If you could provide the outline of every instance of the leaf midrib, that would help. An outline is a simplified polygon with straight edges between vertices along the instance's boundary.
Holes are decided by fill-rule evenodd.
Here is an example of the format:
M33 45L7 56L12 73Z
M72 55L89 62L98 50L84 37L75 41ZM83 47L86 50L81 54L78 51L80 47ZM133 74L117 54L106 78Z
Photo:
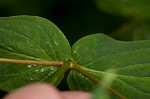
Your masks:
M144 48L138 48L140 49L135 49L122 52L114 53L105 55L91 62L84 65L85 66L87 66L97 61L109 56L117 54L122 54L130 52L134 52L139 50L143 50L150 49L150 48L146 48L142 49ZM121 66L120 68L122 68Z
M124 77L128 76L133 77L146 78L150 78L150 77L137 76L133 75L128 75L118 74L112 73L101 71L94 70L89 68L83 67L81 67L82 69L90 73L91 72L102 74L107 74L105 75L109 74L108 75L121 76L126 76ZM114 71L116 70L114 69L113 69Z
M100 73L106 75L111 75L109 76L113 75L117 78L116 79L120 80L128 85L136 90L137 90L145 94L146 94L150 95L148 92L144 91L139 89L134 86L131 85L125 81L117 77L121 76L126 77L127 77L127 76L139 78L147 78L148 79L149 78L150 80L150 77L142 77L136 76L126 75L114 74L106 72L93 70L85 67L84 68L82 67L84 70L89 71L90 74L95 75L91 72L95 72L94 73L96 72L100 74Z

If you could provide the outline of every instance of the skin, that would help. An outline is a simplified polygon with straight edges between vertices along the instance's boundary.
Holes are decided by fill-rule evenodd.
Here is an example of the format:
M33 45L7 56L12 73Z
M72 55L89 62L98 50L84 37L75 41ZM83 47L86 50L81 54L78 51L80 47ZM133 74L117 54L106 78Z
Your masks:
M3 98L4 99L91 99L91 94L86 92L76 91L68 91L62 92L55 88L51 85L43 83L37 83L33 84L27 85L16 90L10 93Z

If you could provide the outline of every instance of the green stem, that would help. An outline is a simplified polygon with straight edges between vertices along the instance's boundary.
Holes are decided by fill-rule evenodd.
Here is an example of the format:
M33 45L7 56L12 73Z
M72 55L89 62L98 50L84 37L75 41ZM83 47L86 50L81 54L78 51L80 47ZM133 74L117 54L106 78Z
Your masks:
M86 72L77 66L76 67L73 63L72 65L71 63L70 68L71 69L75 70L82 74L86 77L90 79L91 81L95 82L104 87L110 92L115 95L119 97L121 99L127 99L125 97L118 92L112 88L108 86L103 83L98 79L90 74Z
M49 82L53 85L56 86L60 83L63 78L65 72L70 68L70 63L72 62L68 61L64 63L64 65L59 68L57 72L56 70L56 74L55 72L54 75L50 78Z
M19 64L29 64L44 65L57 66L61 66L55 74L54 72L54 74L49 81L54 85L57 86L62 79L64 74L68 69L72 69L78 71L78 72L83 74L84 76L88 78L92 81L97 83L103 86L109 91L113 94L117 96L121 99L125 99L126 98L115 90L108 86L102 83L101 81L90 74L86 72L77 66L76 66L72 63L70 62L72 61L68 61L64 63L63 62L51 61L38 61L28 60L24 60L10 59L0 58L0 62L10 63Z
M62 66L63 64L63 62L51 61L38 61L28 60L24 60L10 59L0 58L0 62L10 63L19 64L30 64L43 65L57 66Z

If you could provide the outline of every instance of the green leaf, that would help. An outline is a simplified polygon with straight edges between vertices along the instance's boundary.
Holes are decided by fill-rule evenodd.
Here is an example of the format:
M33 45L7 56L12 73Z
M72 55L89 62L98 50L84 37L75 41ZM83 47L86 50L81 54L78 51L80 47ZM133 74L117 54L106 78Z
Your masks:
M72 54L72 60L85 71L91 74L97 78L101 80L103 77L108 75L114 77L114 74L116 78L110 86L120 93L126 97L130 99L149 99L150 97L150 85L149 87L150 79L150 40L132 42L128 42L118 41L111 38L103 34L96 34L94 35L86 36L75 43L72 48L73 53ZM79 90L79 89L88 91L92 91L96 84L85 77L82 74L72 70L68 77L68 83L69 87L73 90ZM110 71L116 71L116 73L107 72ZM117 98L113 95L111 95L112 98Z
M108 90L103 86L98 85L96 89L95 89L93 94L94 94L92 98L93 99L112 99L109 97ZM102 82L110 86L113 81L113 79L116 77L114 76L115 77L111 76L107 75L108 76L104 76L102 80Z
M0 58L16 59L23 60L35 60L46 61L44 60L51 61L66 61L70 59L71 55L71 48L67 40L61 31L51 22L43 18L38 17L34 16L15 16L11 17L8 17L0 18ZM52 75L58 70L58 67L48 66L25 65L17 64L4 63L0 63L0 88L3 90L8 91L23 85L30 82L42 81L49 82L49 79L50 81Z
M109 13L122 15L127 16L134 16L134 17L150 19L150 13L149 15L150 9L150 1L148 0L96 0L96 4L97 4L99 8Z

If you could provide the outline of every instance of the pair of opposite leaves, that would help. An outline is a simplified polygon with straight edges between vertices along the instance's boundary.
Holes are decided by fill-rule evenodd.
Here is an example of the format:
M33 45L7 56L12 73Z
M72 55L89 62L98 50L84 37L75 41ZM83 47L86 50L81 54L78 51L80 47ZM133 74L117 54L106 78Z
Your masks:
M106 75L109 76L115 77L111 86L113 88L122 94L126 97L130 99L149 99L150 97L150 61L150 40L141 41L133 42L124 42L115 40L105 35L100 33L91 35L84 37L76 42L71 48L68 41L60 30L52 23L46 19L34 16L15 16L11 17L6 17L0 18L0 58L16 59L21 60L61 61L66 62L70 60L77 65L82 69L87 72L99 79ZM16 64L6 63L0 62L0 89L5 91L9 91L21 86L27 83L41 81L47 82L51 83L51 77L56 73L59 68L54 66L28 65ZM71 90L77 90L92 91L92 88L95 88L96 84L85 77L81 73L71 70L67 78L68 84ZM113 95L110 95L111 98L117 98ZM116 71L114 73L110 71Z

